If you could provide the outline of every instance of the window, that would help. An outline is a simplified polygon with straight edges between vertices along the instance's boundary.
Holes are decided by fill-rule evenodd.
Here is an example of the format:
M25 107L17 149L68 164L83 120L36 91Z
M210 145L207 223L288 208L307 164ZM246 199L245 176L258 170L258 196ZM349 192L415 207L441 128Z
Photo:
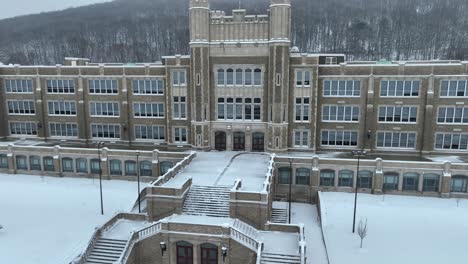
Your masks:
M325 105L323 106L322 117L322 121L343 122L358 122L359 120L359 116L360 112L359 110L359 106L354 106L334 105Z
M435 149L457 150L461 150L465 151L468 150L468 133L436 133L435 138Z
M290 182L290 180L291 168L287 167L282 167L278 169L278 183L281 184L289 184Z
M417 107L409 106L383 106L379 107L379 116L378 118L379 122L400 123L416 123L417 121L417 115L418 111Z
M417 191L418 189L419 178L419 174L415 173L405 173L403 176L403 190L406 191Z
M310 169L306 168L299 168L297 169L296 170L296 185L309 185L310 183L310 173L311 175Z
M226 119L231 120L235 119L234 118L234 99L232 98L227 98L226 101Z
M7 101L8 108L9 114L14 115L33 115L36 113L34 101Z
M233 69L227 69L226 74L226 85L230 86L234 85L234 73Z
M78 125L75 123L49 123L49 132L51 137L78 137Z
M55 170L54 159L51 157L44 157L43 160L44 167L44 171L50 172L54 172Z
M119 139L120 137L120 125L110 124L91 124L91 133L93 138L100 138Z
M193 264L193 245L187 242L183 241L178 241L180 242L176 242L176 252L177 264Z
M380 96L383 97L418 97L420 89L420 81L412 80L382 80L380 88Z
M200 246L201 250L201 264L218 264L218 247L215 245L209 243L205 243Z
M74 94L75 92L75 84L73 80L47 80L47 92L50 94Z
M246 69L245 72L245 80L244 85L248 86L252 85L252 70L250 69Z
M73 163L73 159L69 158L63 158L62 161L62 171L65 172L73 172L73 167L74 169Z
M236 82L235 80L236 86L242 86L244 83L243 74L243 70L241 69L236 69Z
M41 162L41 158L38 156L29 156L30 166L30 170L37 171L41 171L42 169Z
M323 170L321 171L320 172L320 186L334 186L335 172L336 171L330 170Z
M378 131L377 134L377 147L384 148L396 148L411 149L415 149L416 145L416 133L414 132L382 132Z
M440 175L428 173L423 175L423 191L426 192L438 192L439 190Z
M323 85L323 96L326 97L359 97L361 93L360 81L358 80L324 80Z
M321 145L324 146L345 146L354 147L358 145L358 132L356 131L340 130L323 130L321 133Z
M307 130L294 130L294 147L306 148L309 147L309 131Z
M149 140L165 140L165 127L163 126L155 126L139 125L135 125L135 135L136 139Z
M333 65L337 64L337 57L326 57L325 60L325 64L329 65Z
M252 98L230 98L218 98L217 109L217 120L235 120L256 121L260 121L261 119L262 110L261 98L254 98L252 101ZM253 108L253 113L251 112Z
M95 79L97 80L88 80L89 95L90 94L117 94L119 93L118 88L118 84L117 80L111 80L107 79L107 80L103 79L99 80Z
M173 118L176 119L185 119L187 118L186 97L184 96L177 96L173 97L174 102L173 105Z
M310 98L306 97L302 98L298 97L297 99L296 97L295 114L295 120L298 122L308 122L309 120L310 100Z
M161 161L160 168L160 174L163 175L164 175L174 166L172 162L167 161L163 161L162 163Z
M440 93L440 97L468 97L468 89L467 80L444 80L442 81L441 82Z
M305 87L310 87L311 83L311 71L309 70L297 70L296 73L296 88Z
M154 117L163 118L165 115L164 104L162 103L134 103L133 108L135 117Z
M128 176L136 176L137 174L136 166L136 162L134 161L125 161L125 175Z
M77 160L76 158L76 172L79 173L88 173L88 163L87 159L82 158L78 158Z
M437 121L438 123L459 124L468 124L468 107L439 107L438 113L438 117Z
M391 191L396 190L398 189L398 185L399 177L398 173L390 172L385 172L384 175L383 190L386 191Z
M186 86L186 71L184 70L177 70L172 72L172 80L173 86Z
M339 171L338 180L338 186L343 187L353 187L353 178L354 172L350 170L341 170Z
M100 102L91 102L90 105L90 115L93 117L119 117L120 115L120 110L119 103L115 102L102 103Z
M5 84L6 92L9 93L33 93L33 87L32 80L22 80L16 79L18 80L5 80Z
M357 181L357 187L360 188L365 188L369 189L372 188L372 179L373 173L370 171L360 171L359 174Z
M467 192L468 187L468 179L466 176L456 175L452 177L451 184L451 192Z
M26 170L28 169L27 160L26 156L22 155L18 155L17 157L16 155L16 168L19 170Z
M217 80L218 80L217 82L218 86L225 86L225 70L223 69L218 69L217 74Z
M90 161L91 167L91 173L95 174L99 174L101 171L101 161L98 159L93 159Z
M119 160L111 160L110 163L110 174L112 175L116 175L121 176L122 174L122 168L121 161Z
M164 80L160 79L150 79L146 80L134 80L133 83L133 94L138 95L164 95Z
M146 176L151 177L152 175L152 163L149 161L142 161L140 164L140 176Z
M77 113L76 106L76 102L70 101L49 101L48 104L48 111L49 115L75 116Z
M8 163L8 159L7 155L3 154L0 154L0 169L8 169L9 167Z
M254 85L259 86L262 84L262 73L261 69L255 69L254 72Z
M174 143L187 143L187 129L185 128L178 127L174 128Z
M32 122L10 122L10 134L13 135L31 135L35 136L39 133L38 132L37 124Z

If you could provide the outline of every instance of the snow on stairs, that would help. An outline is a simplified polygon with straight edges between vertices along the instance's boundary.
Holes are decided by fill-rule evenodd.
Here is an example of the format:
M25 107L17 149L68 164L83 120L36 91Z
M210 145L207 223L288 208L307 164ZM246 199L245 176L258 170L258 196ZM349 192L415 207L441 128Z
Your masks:
M196 215L203 215L215 217L229 217L230 215L229 203L230 197L230 187L220 186L200 186L192 185L189 191L183 206L183 211L185 214Z
M111 264L118 260L123 252L127 242L126 240L111 239L103 238L98 238L95 244L87 258L85 264Z
M277 254L273 253L269 253L263 252L261 258L261 264L299 264L301 263L300 256L296 255Z
M273 208L272 210L271 221L272 223L276 223L285 224L287 223L287 209L285 209Z

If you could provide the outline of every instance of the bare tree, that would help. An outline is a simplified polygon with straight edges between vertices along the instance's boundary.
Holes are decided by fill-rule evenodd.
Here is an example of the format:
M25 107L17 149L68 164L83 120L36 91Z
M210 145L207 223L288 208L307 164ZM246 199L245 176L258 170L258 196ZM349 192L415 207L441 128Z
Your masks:
M358 230L357 231L359 236L361 240L360 247L361 249L363 246L363 241L366 237L368 232L367 222L367 218L365 221L365 224L361 219L358 226Z

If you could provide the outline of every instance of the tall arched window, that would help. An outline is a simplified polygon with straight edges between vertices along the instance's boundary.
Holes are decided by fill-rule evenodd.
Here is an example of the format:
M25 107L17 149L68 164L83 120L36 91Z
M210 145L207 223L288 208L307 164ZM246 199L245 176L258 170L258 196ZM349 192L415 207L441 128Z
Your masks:
M242 86L244 82L243 77L243 70L241 69L236 69L236 86Z
M27 160L26 156L22 155L18 155L17 157L16 155L16 166L18 170L27 170L28 168L27 164Z
M140 176L152 176L152 163L149 161L142 161L140 164Z
M217 73L218 77L217 75L217 81L218 79L217 84L220 86L224 86L225 84L225 73L224 69L218 69Z
M245 72L245 85L252 85L252 70L250 69L246 69Z
M261 85L262 81L262 74L261 69L255 69L254 72L254 85Z
M110 174L113 175L117 175L121 176L122 174L122 170L121 161L119 160L110 160Z
M336 171L330 170L321 170L320 173L320 186L334 186L335 172Z
M360 171L359 174L358 181L357 179L357 184L358 188L368 188L368 189L372 188L372 179L373 173L370 171Z
M29 156L30 165L30 169L36 171L41 171L42 167L41 164L41 158L38 156Z
M230 86L234 85L234 73L233 69L227 69L226 74L226 84L228 85L232 85Z
M423 191L426 192L437 192L439 191L440 175L431 173L428 173L423 175Z
M418 190L419 178L419 174L417 173L405 173L403 176L403 190L406 191L416 191Z
M399 174L395 172L386 172L385 171L384 176L383 190L386 191L398 190L399 176Z
M91 159L90 163L91 165L91 173L95 174L99 174L101 170L101 163L99 159Z
M299 168L297 169L296 170L296 185L309 185L310 183L310 169L306 168Z
M354 175L353 171L349 170L341 170L339 171L338 186L343 187L352 187L353 185L353 175Z
M77 173L88 173L88 160L84 158L80 158L76 160L76 169Z
M288 167L282 167L278 169L278 183L281 184L289 184L290 182L290 175L291 169Z
M0 169L8 169L9 165L8 167L8 159L7 155L3 154L0 154Z
M62 171L65 172L72 172L74 171L73 160L72 158L63 158L62 161Z
M218 264L218 248L217 246L210 243L205 243L200 246L201 252L201 264Z
M162 163L161 161L160 168L160 174L162 175L166 174L169 170L170 169L173 167L173 163L169 161L163 161Z
M43 160L44 167L44 171L52 172L55 171L55 167L53 157L44 157Z
M459 175L454 175L456 176L452 176L451 188L451 192L467 192L468 186L468 178L467 176Z
M125 175L128 176L135 176L137 175L136 166L136 162L134 161L125 161Z
M177 264L192 264L193 262L193 246L192 244L185 241L178 241L180 242L176 242L176 252Z

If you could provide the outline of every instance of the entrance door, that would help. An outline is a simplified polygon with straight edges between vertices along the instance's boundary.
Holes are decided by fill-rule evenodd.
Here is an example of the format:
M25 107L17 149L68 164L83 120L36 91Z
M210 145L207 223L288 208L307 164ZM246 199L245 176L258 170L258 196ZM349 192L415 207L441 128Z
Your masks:
M252 138L252 151L257 152L264 152L264 134L259 132L255 133L253 133Z
M226 133L224 132L216 132L215 135L215 149L219 151L225 151L226 149Z
M245 133L241 132L236 132L234 133L233 142L233 150L236 151L244 151L245 149Z
M192 244L182 241L176 243L177 257L177 264L192 264L193 262L193 248Z

